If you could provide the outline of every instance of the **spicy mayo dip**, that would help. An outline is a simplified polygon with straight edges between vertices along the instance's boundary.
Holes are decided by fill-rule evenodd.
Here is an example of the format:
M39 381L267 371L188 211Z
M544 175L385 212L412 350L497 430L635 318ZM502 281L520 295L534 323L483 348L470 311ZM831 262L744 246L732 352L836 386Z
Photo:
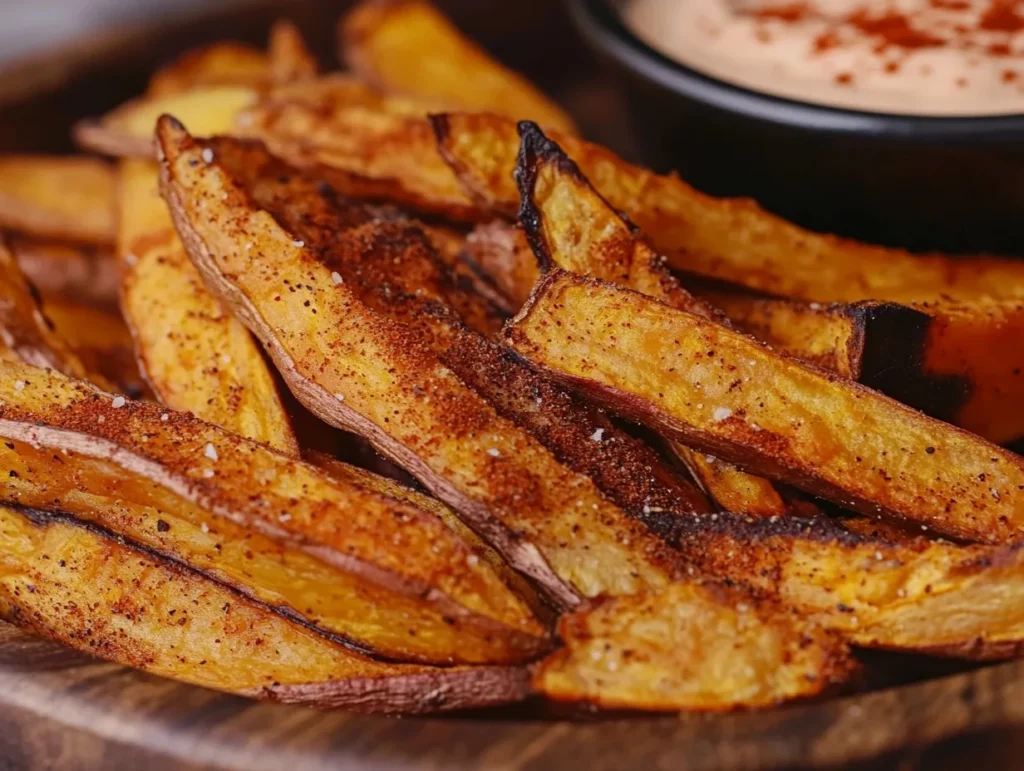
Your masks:
M1024 113L1024 0L801 0L782 4L768 0L630 0L623 12L624 23L642 40L660 52L701 73L746 88L791 99L865 111L924 116L975 116Z

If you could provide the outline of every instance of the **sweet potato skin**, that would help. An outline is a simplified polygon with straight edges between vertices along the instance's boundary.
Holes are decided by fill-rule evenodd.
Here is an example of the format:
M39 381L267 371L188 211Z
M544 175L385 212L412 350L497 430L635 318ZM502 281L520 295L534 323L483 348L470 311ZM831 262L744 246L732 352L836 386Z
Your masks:
M775 354L750 338L614 286L557 272L544 281L507 333L513 349L610 408L730 461L861 512L911 520L951 537L1000 544L1017 538L1024 523L1018 503L1024 486L1024 465L1019 457L965 432L929 418L864 387Z
M147 381L162 403L173 409L192 413L201 419L297 457L298 444L274 380L260 350L246 328L228 312L204 286L177 235L165 203L159 195L157 169L152 162L126 160L121 162L119 244L123 264L121 299L122 310L133 334L137 358Z
M61 515L0 506L0 617L25 629L91 655L151 673L226 692L325 707L341 707L363 711L418 712L514 701L526 696L525 673L511 668L445 669L377 662L324 640L198 574ZM423 695L437 691L441 698L423 700Z
M580 594L630 593L645 585L662 585L677 568L674 558L638 524L603 498L591 480L568 470L528 434L506 419L438 362L409 329L364 307L344 280L339 283L303 244L250 202L215 163L202 163L200 150L180 126L167 119L161 125L164 189L191 257L207 279L261 339L297 397L327 422L359 433L412 474L455 510L515 567L539 583L558 606L576 605ZM251 258L239 246L253 240Z
M40 508L60 507L104 524L190 564L215 571L242 591L253 591L264 600L292 608L293 615L327 627L327 631L388 656L450 663L468 655L472 661L530 654L544 638L532 616L486 564L481 563L457 536L434 516L357 479L338 479L185 415L150 405L116 400L53 374L14 364L4 365L0 433L7 440L0 452L13 472L2 495L9 502ZM420 619L422 639L409 639L402 617ZM307 580L288 584L305 573ZM254 480L260 495L252 496Z
M562 617L557 630L566 645L539 665L534 676L534 688L558 701L580 701L608 708L622 707L658 711L680 710L712 712L741 708L765 707L784 701L818 695L848 678L854 669L839 639L770 601L752 601L749 596L715 584L674 583L657 594L610 599Z
M113 249L106 246L77 245L15 235L9 237L9 246L26 276L35 287L47 298L57 297L109 309L116 309L119 279Z
M81 157L39 156L12 156L0 156L0 226L30 235L91 244L109 244L113 242L115 228L113 207L114 181L112 169L100 159Z
M464 36L428 0L363 0L339 23L339 41L342 58L357 75L384 91L447 105L454 109L502 114L518 119L529 119L572 134L576 130L568 115L527 80L505 67Z

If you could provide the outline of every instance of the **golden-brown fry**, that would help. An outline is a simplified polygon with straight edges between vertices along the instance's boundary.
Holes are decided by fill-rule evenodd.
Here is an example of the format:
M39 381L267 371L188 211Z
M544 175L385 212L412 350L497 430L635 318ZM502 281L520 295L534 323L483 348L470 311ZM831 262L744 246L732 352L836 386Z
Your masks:
M163 98L184 93L200 88L242 85L260 86L267 84L270 61L267 54L252 46L229 41L223 41L188 51L156 71L151 77L146 92L146 97Z
M571 134L576 130L568 115L527 80L503 66L466 37L427 0L364 0L339 23L339 39L342 57L356 74L384 91L446 105L450 108L478 112L491 112L517 119L528 119Z
M564 135L553 136L611 206L627 215L648 237L653 247L675 268L776 295L821 302L854 302L866 299L897 302L927 301L946 296L962 299L982 297L1013 298L1024 296L1024 262L994 259L958 259L940 256L922 256L811 233L765 212L752 201L717 199L701 194L674 175L665 176L628 164L602 147ZM519 196L510 176L515 166L518 143L514 122L492 115L449 115L432 117L441 150L465 186L467 196L493 213L514 216ZM448 180L436 172L433 157L418 162L418 128L412 125L392 135L391 170L411 168L418 183L418 194L436 206L445 201L463 215L466 203L451 194ZM429 168L434 186L433 196L424 183ZM410 155L399 158L396 149L410 149Z
M520 223L541 267L552 266L619 284L653 297L674 307L718 321L725 321L719 310L685 291L650 247L598 194L571 160L533 124L523 123L520 127L522 143L515 174L521 197ZM786 503L768 480L744 473L718 459L676 444L674 450L709 494L724 510L755 516L778 516L786 513Z
M94 244L110 244L114 238L114 177L111 168L100 159L69 156L13 156L0 156L0 226L34 236Z
M9 245L25 275L47 300L58 297L68 300L112 309L116 308L119 282L117 266L112 249L106 247L82 246L12 235L9 239Z
M416 331L367 307L341 274L319 260L313 249L256 206L216 161L206 163L203 150L174 119L166 118L159 123L163 190L189 253L206 280L260 339L300 401L327 422L365 436L380 452L408 470L457 512L516 568L540 584L562 608L576 604L580 595L629 594L645 587L663 585L678 569L675 558L638 523L603 497L590 478L571 471L526 431L506 418L438 361Z
M271 28L268 45L269 69L270 80L277 84L284 84L316 77L319 68L316 60L307 47L298 28L292 22L285 20L278 20Z
M123 262L122 310L134 336L137 357L147 380L162 403L291 455L298 456L298 444L271 374L259 347L246 328L212 297L188 258L174 228L166 205L159 194L157 168L151 161L127 160L121 162L119 237L119 249Z
M839 634L854 645L978 659L1013 658L1024 649L1024 550L1020 547L960 546L903 535L897 540L846 534L828 520L781 519L774 522L750 520L730 513L679 518L673 522L683 554L694 566L718 578L739 582L777 597L788 606Z
M1024 301L983 298L961 301L942 300L908 305L872 302L824 305L760 298L731 293L707 295L743 329L777 349L849 377L936 417L964 428L1000 444L1024 437L1024 354L1017 342L1024 331Z
M109 384L102 376L88 370L72 347L54 328L52 324L44 315L38 294L25 277L4 241L0 237L0 358L44 368L50 368L74 377L90 380L101 387L110 388Z
M480 298L459 286L415 223L396 211L343 199L314 179L302 175L274 160L255 143L226 139L208 142L215 158L247 195L304 245L370 310L393 319L417 334L419 347L433 351L439 361L507 418L528 431L572 470L590 477L610 500L640 520L653 508L678 513L709 510L707 501L692 484L670 469L655 452L614 425L604 414L574 399L561 388L537 375L500 344L480 338L493 332L486 306L481 307Z
M328 633L395 659L443 663L519 661L537 654L544 642L533 616L486 565L437 517L355 478L339 479L184 414L104 394L50 372L14 364L0 364L0 430L3 467L12 470L1 494L5 502L45 509L56 508L97 523L164 554L205 571L236 588Z
M30 510L0 507L0 616L32 632L94 656L165 677L245 696L364 711L426 712L516 701L527 695L525 674L516 669L491 667L442 669L378 662L330 642L201 575L62 516Z
M562 618L557 629L566 646L541 663L534 676L534 687L553 700L591 703L603 707L665 711L674 710L719 711L744 707L761 707L820 694L847 679L854 667L839 639L770 601L752 601L750 597L713 584L676 583L655 594L610 599Z
M690 444L752 471L782 481L861 512L911 520L948 536L998 544L1018 538L1024 526L1024 460L975 436L925 416L874 391L779 355L743 334L615 286L561 272L551 272L506 334L516 351L616 412L652 425L672 439Z

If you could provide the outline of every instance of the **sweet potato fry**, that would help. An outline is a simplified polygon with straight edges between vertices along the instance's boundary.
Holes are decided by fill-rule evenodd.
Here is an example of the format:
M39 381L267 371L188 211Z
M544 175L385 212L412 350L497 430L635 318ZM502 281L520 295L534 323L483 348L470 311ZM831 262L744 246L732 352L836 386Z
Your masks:
M31 510L0 507L0 617L32 632L94 656L165 677L246 696L365 711L426 712L516 701L526 696L526 674L513 668L488 667L444 669L378 662L326 640L206 577L67 517Z
M369 309L405 325L418 336L420 346L433 351L439 361L496 408L500 414L527 430L570 468L593 479L601 491L617 505L641 520L651 507L682 513L708 510L708 503L694 486L674 472L651 449L619 429L600 412L573 399L564 390L538 376L499 344L480 337L493 331L479 297L460 288L417 225L398 212L343 199L314 179L305 177L273 159L259 145L227 139L209 142L215 159L252 200L313 252Z
M983 297L1014 298L1024 296L1024 262L991 258L959 259L936 255L922 256L811 233L765 212L752 201L716 199L697 192L676 176L665 176L628 164L602 147L560 134L552 135L611 206L627 215L648 237L653 247L676 269L740 285L768 294L821 302L854 302L866 299L897 302L927 301L949 296L958 299ZM441 150L474 202L511 218L518 204L518 195L510 175L515 166L518 144L513 122L493 115L449 115L432 117ZM409 126L404 135L393 135L394 148L414 148L416 127ZM444 179L437 173L434 202L454 200ZM406 158L392 157L392 170L416 164L412 155ZM422 183L418 192L425 198L432 198ZM423 169L416 169L417 178L422 181ZM423 162L432 168L432 157Z
M866 384L926 413L971 431L997 443L1006 443L1024 436L1024 359L1016 342L1024 330L1024 301L983 298L961 301L942 300L908 305L869 302L825 305L754 297L732 293L709 295L740 327L775 348Z
M501 309L514 314L525 303L540 275L540 268L533 252L521 230L501 220L496 220L476 226L467 236L461 257L477 274L499 294Z
M329 634L394 659L444 663L517 661L536 655L544 639L531 614L484 562L435 516L354 478L341 480L187 415L106 395L50 372L14 364L0 365L0 433L7 441L0 449L9 477L1 494L6 502L37 508L56 508L87 519L196 568Z
M83 245L75 245L53 241L36 239L12 234L9 239L9 246L27 278L48 300L58 296L64 299L111 309L116 308L119 281L117 267L112 248Z
M262 86L267 83L270 66L270 60L267 54L255 47L230 41L222 41L207 46L187 51L156 71L151 77L146 92L146 97L163 98L184 93L200 88L242 85Z
M522 142L515 175L520 192L520 220L523 231L540 265L546 268L552 266L623 285L683 310L717 321L725 321L720 311L685 290L663 264L661 258L594 189L571 160L532 123L520 123ZM673 449L709 494L724 510L756 516L776 516L786 513L785 502L769 481L745 473L715 458L677 444Z
M268 45L269 69L270 81L276 84L284 84L313 78L317 75L319 68L316 59L309 50L299 30L292 22L285 20L278 20L271 28Z
M0 226L29 235L92 244L108 244L113 242L115 225L113 208L114 180L112 169L100 159L69 156L12 156L0 156Z
M512 566L540 584L554 602L564 608L576 604L580 595L634 592L644 587L663 585L678 569L675 558L639 524L603 497L590 478L571 471L531 435L499 412L439 361L416 330L367 307L341 273L320 260L314 249L258 207L211 155L171 118L164 118L159 125L163 189L189 254L207 281L263 343L296 396L324 421L364 436L382 453L413 474L498 550Z
M545 659L534 672L534 687L553 700L591 703L603 707L667 711L672 710L717 711L746 707L761 707L820 694L848 678L853 667L841 642L827 632L770 601L753 602L748 596L713 584L676 583L655 594L610 599L561 618L557 631L566 646Z
M38 294L24 276L13 255L0 237L0 358L44 368L51 368L74 377L89 379L101 387L110 387L109 383L101 376L88 370L70 344L54 329L52 324L44 315Z
M448 105L452 109L501 114L518 119L528 119L568 133L576 131L569 116L526 79L503 66L466 37L427 0L363 0L339 24L339 40L342 58L356 74L384 91Z
M156 165L149 161L129 160L121 161L119 247L123 262L122 310L133 332L138 359L147 380L161 402L173 409L190 412L201 419L297 457L298 445L274 380L258 346L246 328L209 293L184 250L159 191Z
M782 518L774 522L756 521L725 513L678 518L671 523L678 530L674 540L692 565L714 577L741 582L778 599L857 646L980 659L1016 658L1024 648L1024 552L1021 547L961 546L904 535L898 540L847 534L825 519Z
M869 515L885 515L914 521L949 537L1002 544L1018 538L1024 525L1024 509L1019 505L1024 487L1024 459L972 435L930 418L865 387L775 353L749 337L625 289L559 271L545 278L506 334L513 347L537 365L611 409L656 428L670 438L710 452L740 466Z

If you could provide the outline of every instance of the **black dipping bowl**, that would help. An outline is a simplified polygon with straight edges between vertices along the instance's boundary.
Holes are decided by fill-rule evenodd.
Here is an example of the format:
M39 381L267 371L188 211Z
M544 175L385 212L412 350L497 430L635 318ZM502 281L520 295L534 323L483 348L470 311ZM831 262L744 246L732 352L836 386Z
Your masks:
M640 161L660 171L676 170L695 187L715 196L752 196L766 208L811 229L912 249L952 252L992 252L1024 256L1024 115L966 118L907 117L818 106L758 93L704 75L657 53L626 29L612 0L569 0L573 18L583 35L621 79L639 146Z

